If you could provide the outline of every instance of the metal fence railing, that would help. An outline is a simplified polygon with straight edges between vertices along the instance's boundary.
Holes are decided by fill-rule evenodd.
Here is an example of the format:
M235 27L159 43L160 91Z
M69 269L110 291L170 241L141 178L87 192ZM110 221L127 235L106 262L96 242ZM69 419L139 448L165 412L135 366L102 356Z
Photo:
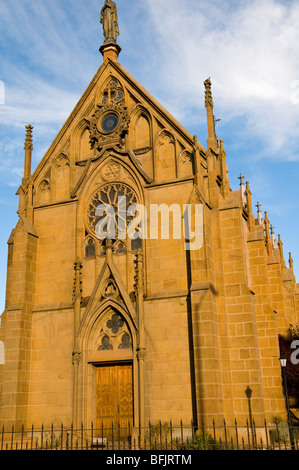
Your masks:
M208 427L203 421L197 428L193 423L187 424L181 421L178 425L174 425L170 422L149 423L146 428L129 426L125 427L118 425L107 428L102 425L95 427L92 422L89 428L82 425L78 428L63 425L56 427L54 425L37 427L15 429L14 426L10 429L2 427L0 435L0 450L109 450L173 450L177 451L196 450L299 450L299 427L293 426L291 430L286 423L277 421L270 424L265 421L264 426L255 426L254 422L250 424L247 422L245 426L238 426L237 421L232 425L227 425L225 419L221 425L216 425L214 420Z

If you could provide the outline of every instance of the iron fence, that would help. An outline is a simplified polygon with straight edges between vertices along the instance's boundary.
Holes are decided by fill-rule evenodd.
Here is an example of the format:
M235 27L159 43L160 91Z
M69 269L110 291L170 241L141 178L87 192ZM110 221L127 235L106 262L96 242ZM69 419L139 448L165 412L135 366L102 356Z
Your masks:
M265 421L264 426L255 426L254 422L249 425L248 421L245 426L238 426L237 421L232 425L227 425L225 419L221 425L216 425L214 419L212 424L207 427L203 421L197 428L193 423L185 424L181 421L178 425L174 425L170 422L149 423L147 427L134 427L129 424L125 428L118 425L107 428L102 425L95 427L92 422L89 428L82 425L75 429L73 425L67 426L63 425L56 427L54 425L37 427L33 426L29 429L25 429L23 425L20 429L7 429L3 425L0 436L0 451L17 450L96 450L103 451L142 450L159 451L163 450L170 451L227 450L299 450L299 427L292 427L292 434L286 423L277 421L270 424Z

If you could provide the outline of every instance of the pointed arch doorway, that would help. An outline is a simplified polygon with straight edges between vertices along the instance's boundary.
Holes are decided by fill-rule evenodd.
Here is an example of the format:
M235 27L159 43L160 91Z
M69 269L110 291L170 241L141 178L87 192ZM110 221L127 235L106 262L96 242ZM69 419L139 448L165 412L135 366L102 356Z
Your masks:
M95 433L98 437L113 438L129 436L134 425L136 405L136 382L138 374L136 360L133 354L134 345L136 341L129 321L119 310L109 306L97 318L90 331L88 344L88 367L91 387L90 392L90 416L96 426Z

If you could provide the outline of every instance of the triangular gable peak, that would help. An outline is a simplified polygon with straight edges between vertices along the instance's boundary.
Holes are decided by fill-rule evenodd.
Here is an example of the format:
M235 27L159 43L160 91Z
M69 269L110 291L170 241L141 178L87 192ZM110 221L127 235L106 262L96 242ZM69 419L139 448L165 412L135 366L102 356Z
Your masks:
M68 156L70 193L74 191L86 168L84 162L90 160L95 161L107 146L113 147L121 151L127 150L129 157L148 184L153 181L164 181L185 176L192 176L193 138L144 88L117 62L107 59L98 71L34 172L32 178L36 203L43 203L43 198L37 196L39 186L42 193L45 188L45 180L51 188L51 182L56 178L55 171L59 159L64 155ZM116 115L120 121L112 140L109 126L115 125ZM166 160L168 166L174 166L166 172L159 170L159 165L163 167ZM199 144L204 154L205 149ZM118 105L122 101L122 108ZM100 122L104 127L100 129Z

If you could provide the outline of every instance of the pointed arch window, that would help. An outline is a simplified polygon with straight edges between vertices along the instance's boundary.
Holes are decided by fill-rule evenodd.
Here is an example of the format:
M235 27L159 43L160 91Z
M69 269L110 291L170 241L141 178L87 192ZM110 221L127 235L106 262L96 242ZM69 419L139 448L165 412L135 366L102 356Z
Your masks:
M107 87L104 91L102 98L102 104L106 104L112 102L117 103L121 102L124 98L124 91L118 80L114 79L112 79Z
M90 238L89 238L87 243L85 247L85 257L87 258L91 258L95 257L96 253L95 245L94 241Z
M111 311L109 315L105 320L101 329L99 337L97 341L97 351L118 350L125 350L132 349L132 337L128 326L123 316L117 312Z
M106 350L112 350L113 348L113 347L110 342L109 336L105 335L102 338L101 344L98 349L99 351Z

